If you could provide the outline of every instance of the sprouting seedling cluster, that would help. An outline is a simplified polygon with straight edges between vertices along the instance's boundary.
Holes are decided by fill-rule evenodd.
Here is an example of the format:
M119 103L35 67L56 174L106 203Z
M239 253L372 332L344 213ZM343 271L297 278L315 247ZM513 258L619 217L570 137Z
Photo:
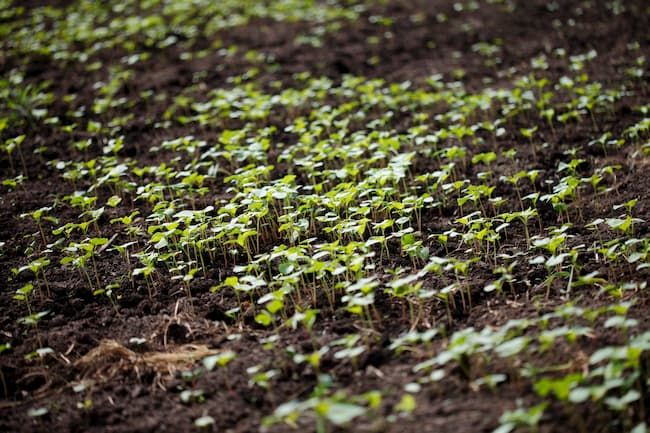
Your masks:
M568 412L587 404L620 419L624 429L640 428L646 410L648 333L637 316L650 262L645 199L621 191L621 185L647 165L649 128L648 105L633 107L633 120L619 128L609 128L616 107L633 96L646 60L638 56L625 68L625 85L607 83L590 75L599 52L566 54L562 49L535 56L523 72L514 69L501 77L508 83L473 87L464 84L465 71L397 83L351 74L335 79L300 72L286 85L255 80L265 68L277 67L271 54L227 45L215 39L222 31L257 20L305 21L318 27L298 36L296 44L318 48L326 37L360 16L389 30L392 18L364 14L367 6L335 1L325 3L284 0L262 6L232 1L152 2L142 6L130 0L115 10L126 18L113 19L100 5L86 4L77 14L63 15L54 8L39 9L7 26L13 55L44 53L98 78L88 95L55 95L56 83L28 84L18 68L0 82L0 157L10 171L1 186L15 194L38 180L32 166L41 163L65 187L49 204L30 207L19 218L30 233L10 245L27 245L11 270L8 283L21 312L21 332L39 341L28 360L45 362L54 350L42 346L41 334L53 313L42 307L67 291L89 303L109 303L118 315L129 308L119 302L125 294L154 309L158 301L171 299L192 318L214 305L225 330L255 334L271 360L242 367L246 355L227 350L203 359L202 366L184 373L179 399L189 407L204 405L212 395L198 383L206 376L222 378L228 392L240 385L270 396L280 379L295 380L295 370L314 380L307 391L274 404L263 424L313 425L318 432L387 414L392 421L417 413L421 388L438 389L454 374L474 392L493 392L500 387L530 385L532 404L512 405L501 417L498 433L537 428L551 404ZM150 51L179 45L179 61L191 63L215 54L229 62L241 57L252 66L246 73L228 78L226 85L207 88L207 72L196 72L190 85L159 93L150 89L133 96L139 67L153 60ZM337 380L337 367L371 371L383 351L413 364L405 389L349 389ZM525 317L474 328L468 318L486 304L489 310L503 305L526 306ZM509 45L499 38L474 43L470 51L498 75ZM144 146L132 133L141 127L132 112L144 107L152 138ZM45 128L61 140L61 148L37 147L35 129ZM125 54L116 65L105 66L97 55L107 48ZM219 420L197 412L194 426L210 430ZM604 329L615 340L596 350L591 342ZM63 273L78 276L71 288L52 283ZM458 14L485 6L479 1L454 4ZM194 50L196 38L211 39L210 49ZM338 320L350 325L332 335ZM489 1L507 10L512 2ZM231 377L244 370L246 379Z

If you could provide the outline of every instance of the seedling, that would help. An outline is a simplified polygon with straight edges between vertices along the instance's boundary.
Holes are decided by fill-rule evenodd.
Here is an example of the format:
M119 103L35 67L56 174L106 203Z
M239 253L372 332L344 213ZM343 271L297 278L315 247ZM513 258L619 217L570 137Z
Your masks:
M541 403L541 404L528 408L520 407L513 411L508 411L503 414L499 420L501 425L491 433L508 433L519 427L527 427L535 429L540 421L548 404L546 403Z
M230 382L228 376L228 372L227 367L230 362L234 360L237 356L235 352L231 351L225 351L215 355L211 355L203 359L202 363L204 367L207 371L213 371L217 367L223 368L224 372L223 376L227 388L231 390Z
M0 79L0 166L6 168L0 199L5 230L0 230L0 258L10 271L6 283L14 298L6 316L21 323L2 330L16 347L1 370L5 397L43 401L2 421L10 430L29 418L44 430L54 421L65 424L49 395L60 383L47 372L83 376L83 385L73 385L79 409L93 415L92 382L110 387L115 380L126 386L136 377L164 387L174 366L183 364L176 399L185 405L196 430L233 430L233 419L203 410L233 393L257 407L240 427L254 430L259 417L270 414L263 422L317 430L394 431L402 418L430 427L420 403L443 396L451 408L470 393L480 400L502 388L509 397L497 432L549 430L591 428L595 420L614 430L645 429L647 394L647 274L650 264L643 177L650 151L650 125L642 43L624 39L640 29L624 26L628 17L645 15L635 2L580 2L566 10L553 0L544 6L555 32L543 38L543 52L524 59L517 40L481 39L476 17L492 17L507 25L517 22L523 9L510 0L455 2L434 17L414 10L410 3L288 0L264 1L84 2L82 7L0 7L3 75ZM361 24L367 51L361 60L377 78L360 77L357 61L323 58L329 78L298 69L278 53L294 42L301 58L345 39L345 32ZM399 63L413 52L389 58L410 30L402 24L411 23L419 45L448 54L448 73L419 78ZM599 27L629 30L605 53L598 37L586 44L602 50L578 54L556 44L589 37L594 18L603 15ZM125 324L144 328L129 340L133 350L105 341L101 325L110 330ZM79 329L79 320L92 327L90 334L67 347L58 338ZM449 50L447 38L426 39L433 20L436 30L472 47ZM240 35L257 22L264 41L254 48ZM183 327L184 347L167 341L171 322ZM221 350L195 355L208 339ZM90 358L106 367L85 369ZM380 76L390 69L402 82ZM56 350L41 346L44 335ZM46 307L57 314L46 323ZM367 389L381 382L382 392ZM65 77L64 70L85 75ZM289 22L290 31L276 32Z

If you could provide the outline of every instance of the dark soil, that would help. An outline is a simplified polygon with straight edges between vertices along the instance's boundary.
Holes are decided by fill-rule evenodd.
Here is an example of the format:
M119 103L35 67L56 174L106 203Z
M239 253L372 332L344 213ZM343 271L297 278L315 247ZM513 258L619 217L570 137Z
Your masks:
M93 298L78 274L55 269L47 273L52 299L35 299L37 311L49 310L50 314L40 322L38 332L28 332L16 321L25 314L24 307L12 299L15 289L28 281L17 279L0 290L0 333L12 342L12 350L0 356L0 432L190 432L195 419L209 412L215 419L214 432L252 432L280 404L309 394L318 380L315 370L294 364L281 350L290 344L308 350L313 346L310 335L281 331L281 344L264 349L263 339L273 334L248 319L236 324L225 314L237 301L207 290L221 279L221 269L214 268L212 277L193 286L193 308L173 282L160 278L154 298L149 300L145 286L124 287L117 311L110 302ZM556 1L557 11L549 11L546 1L520 1L514 14L503 13L500 5L484 5L478 13L455 13L452 1L402 0L375 7L337 32L325 36L322 48L294 44L295 37L309 28L309 23L284 23L262 20L221 32L223 42L274 55L276 68L262 68L257 80L270 87L275 80L287 85L294 83L296 73L305 71L339 80L346 74L380 77L389 82L409 80L420 86L433 74L457 75L469 89L504 86L510 66L526 72L530 58L563 46L569 53L596 50L599 58L588 66L590 77L615 87L628 52L626 45L639 40L642 54L649 58L647 3L642 0L625 2L628 11L614 17L600 2ZM352 429L361 432L490 432L497 426L499 413L512 408L517 397L529 401L534 392L512 382L493 392L471 390L459 371L456 380L433 386L422 393L416 413L393 424L371 420ZM0 257L0 282L12 278L11 269L27 263L25 252L37 227L19 215L51 204L54 197L74 192L45 161L65 157L65 138L43 131L36 141L49 147L48 153L39 157L27 153L26 168L31 178L20 188L0 194L0 241L5 243L5 254ZM388 348L390 340L406 330L399 305L378 298L377 306L383 318L369 350L358 360L357 369L333 359L324 359L323 368L335 375L335 382L355 394L374 389L393 390L385 396L385 411L398 401L402 386L417 379L410 367L429 355L416 352L394 356ZM233 349L239 356L227 367L188 381L177 372L173 375L125 368L105 381L78 368L75 362L109 337L138 352L163 351L185 344L204 344L213 349ZM225 58L210 55L198 60L180 61L180 48L153 51L151 59L136 65L137 74L121 92L128 97L150 89L173 96L191 85L198 94L204 89L229 86L226 78L245 73L252 65L241 57ZM477 290L471 311L456 311L449 332L469 326L477 328L541 314L532 301L545 295L541 276L522 274L517 279L522 282L509 297L492 298ZM29 65L28 81L51 80L56 94L78 92L78 105L91 105L94 97L92 83L106 76L109 65L119 63L122 52L100 52L105 67L93 73L60 65L50 58L29 59L5 58L0 66L3 72L23 63ZM584 221L613 216L612 204L638 197L637 216L650 222L650 181L646 167L624 167L617 181L620 197L583 196L582 217ZM144 100L132 108L134 116L124 130L134 148L127 149L128 156L142 161L163 157L147 153L151 143L182 135L210 136L211 132L187 129L153 130L150 119L159 117L164 108ZM560 404L547 412L543 431L612 431L608 415L591 412L566 414ZM601 128L619 132L640 117L629 108L648 101L648 78L636 87L634 95L618 104L615 112L598 118ZM313 336L320 346L355 330L355 321L343 311L335 311L318 320ZM577 128L565 128L554 141L548 128L540 133L552 144L545 159L539 160L540 168L555 167L564 150L586 141L588 133ZM281 370L270 390L248 388L246 368L257 364ZM486 67L484 59L471 49L476 42L502 39L505 43L497 67ZM127 272L118 256L98 264L102 275L119 276ZM178 394L185 389L202 389L207 401L200 405L183 405ZM631 314L647 326L648 292L639 293ZM453 217L442 210L426 215L425 233L436 233L436 219ZM41 361L27 361L24 357L38 347L51 347L56 355L48 355ZM469 278L477 289L492 278L491 270L477 270ZM594 160L625 164L626 155L622 154L592 155ZM385 27L371 23L368 18L375 14L393 17L393 24ZM598 334L587 345L615 344L616 337ZM76 219L76 212L63 206L59 225ZM29 417L28 409L49 406L49 414L39 418ZM431 310L429 322L446 322L445 310ZM575 233L574 244L591 244L590 233ZM395 121L396 129L409 127L408 113ZM7 159L0 159L2 179L11 174ZM558 224L551 211L541 219L545 226ZM576 25L551 26L554 19L574 20ZM83 378L95 380L82 391L74 388ZM636 227L639 235L647 235L650 226L647 222ZM105 223L101 236L112 237L114 227ZM559 77L565 73L560 65L550 64L550 70ZM146 338L146 348L129 342L133 338ZM597 306L601 300L585 296L584 304ZM54 107L51 112L66 117L65 107ZM443 26L435 16L443 12L449 19ZM205 199L209 204L226 192L220 191ZM270 431L289 431L287 425L276 425ZM366 41L371 35L381 41L373 46ZM89 152L99 154L102 149L92 147ZM503 191L499 195L512 196L513 191ZM144 210L147 205L128 204ZM384 263L389 269L400 263ZM560 346L554 356L563 357ZM300 426L311 431L313 425Z

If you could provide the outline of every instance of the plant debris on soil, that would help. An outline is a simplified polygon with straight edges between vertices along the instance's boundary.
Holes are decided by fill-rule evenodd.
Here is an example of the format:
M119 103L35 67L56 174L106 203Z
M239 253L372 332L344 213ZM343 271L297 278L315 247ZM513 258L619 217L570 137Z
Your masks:
M341 0L0 1L0 432L344 432L647 432L650 427L650 111L648 70L650 6L645 0Z

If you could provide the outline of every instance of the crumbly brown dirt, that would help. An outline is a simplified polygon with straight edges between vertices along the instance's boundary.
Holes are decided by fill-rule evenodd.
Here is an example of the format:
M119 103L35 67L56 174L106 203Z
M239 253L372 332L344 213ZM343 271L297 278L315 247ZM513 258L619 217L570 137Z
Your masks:
M53 297L36 301L38 309L52 312L39 326L38 332L26 332L16 321L25 311L6 287L0 289L0 332L12 336L13 351L0 357L0 432L191 432L193 420L209 412L216 420L212 432L256 432L262 418L283 402L309 394L316 382L316 373L308 367L294 365L277 349L265 350L259 340L272 334L249 320L234 325L225 314L236 300L209 293L210 280L194 288L192 305L171 285L160 284L153 301L142 290L125 293L119 301L119 315L108 301L96 302L79 275L61 271L48 273ZM448 1L400 0L378 8L382 15L393 17L390 40L383 37L386 29L369 24L373 9L335 34L326 35L320 49L292 43L308 25L304 23L285 24L261 19L219 34L228 43L273 54L280 68L261 71L258 81L269 84L277 80L290 86L295 73L305 71L339 80L345 73L418 83L435 73L452 74L461 67L467 88L501 85L507 79L486 67L482 58L472 53L472 45L479 41L501 39L505 42L498 71L513 66L525 71L532 56L561 46L574 53L595 49L600 57L588 67L592 78L613 86L626 54L626 44L639 40L648 58L648 14L634 14L646 6L643 0L626 2L629 11L614 17L596 1L575 16L575 8L585 2L558 1L560 13L547 10L545 1L523 1L513 14L500 13L497 7L482 8L478 13L456 14ZM395 424L371 423L355 426L354 432L489 432L498 425L498 416L518 398L528 401L535 393L513 382L495 392L471 390L459 374L459 379L428 388L416 412ZM27 157L27 171L37 174L14 192L4 192L0 197L0 239L9 253L0 257L0 281L7 281L11 268L24 264L25 236L36 228L18 215L50 204L53 196L73 192L44 161L62 157L66 147L56 145L62 138L44 133L36 139L50 149L46 155ZM355 393L375 389L398 389L417 378L411 370L419 355L413 352L395 356L387 349L390 340L405 330L400 308L381 298L376 301L384 322L370 349L358 361L356 369L327 358L325 368L336 373L336 381ZM127 97L149 89L173 94L191 84L194 73L206 71L203 81L206 87L227 86L227 77L243 73L250 65L244 61L213 56L189 62L178 62L179 51L172 48L153 53L152 59L137 65L137 76L123 92ZM232 349L240 355L225 368L187 382L176 369L152 368L144 363L124 361L124 353L173 353L188 344L201 345L210 350ZM509 318L538 315L530 300L545 290L521 286L509 298L492 299L478 292L470 312L454 312L455 329L503 323ZM51 80L60 94L77 91L81 102L93 102L92 85L105 71L93 73L59 68L50 58L29 59L29 81ZM149 143L162 139L148 121L159 113L156 106L138 103L127 129L129 157L147 159ZM551 408L545 416L544 431L609 431L606 416L596 412L567 415L560 406ZM638 168L625 167L618 180L619 202L639 197L638 215L650 222L650 179ZM629 107L648 99L648 78L635 91L634 99L621 102L612 114L599 120L603 129L618 132L639 118ZM114 357L115 369L102 365L102 374L78 362L108 339L121 342L126 352ZM539 168L554 167L564 150L586 139L586 132L574 127L552 141L550 129L539 131L553 145ZM342 313L319 320L313 333L322 344L354 330L354 320ZM271 390L249 389L245 368L257 364L281 370ZM613 215L610 197L584 197L583 220ZM203 389L207 401L201 405L184 405L178 396L181 390ZM311 336L280 332L282 347L292 344L309 350ZM37 347L51 347L56 354L39 363L25 361L25 356ZM647 323L649 295L640 293L632 315ZM118 259L99 262L100 272L117 275L126 271ZM471 277L477 288L490 279L491 271L477 269ZM41 418L28 417L27 409L42 406L56 408ZM430 224L424 229L435 232L435 217L451 217L442 211L424 217ZM123 53L107 52L100 54L106 65L117 62ZM573 18L577 24L554 29L551 20ZM574 244L589 243L591 233L575 233ZM25 60L6 58L0 68L7 70ZM615 163L625 162L625 155L593 155L597 158L609 158ZM594 335L595 346L610 342L610 335ZM172 137L196 133L190 129L167 131ZM148 340L144 347L128 343L134 336ZM544 224L555 224L553 212L542 214ZM368 45L368 36L382 37L382 44ZM442 26L435 15L444 12L450 20ZM0 172L9 173L8 161L0 158ZM637 226L639 235L645 235L650 228L647 223ZM386 408L395 403L399 395L387 395ZM277 425L271 431L290 431L287 425ZM472 24L473 31L462 31L463 24ZM522 275L520 279L535 280L535 275ZM74 388L85 379L86 389ZM443 311L432 321L446 319ZM220 271L215 268L214 283Z

